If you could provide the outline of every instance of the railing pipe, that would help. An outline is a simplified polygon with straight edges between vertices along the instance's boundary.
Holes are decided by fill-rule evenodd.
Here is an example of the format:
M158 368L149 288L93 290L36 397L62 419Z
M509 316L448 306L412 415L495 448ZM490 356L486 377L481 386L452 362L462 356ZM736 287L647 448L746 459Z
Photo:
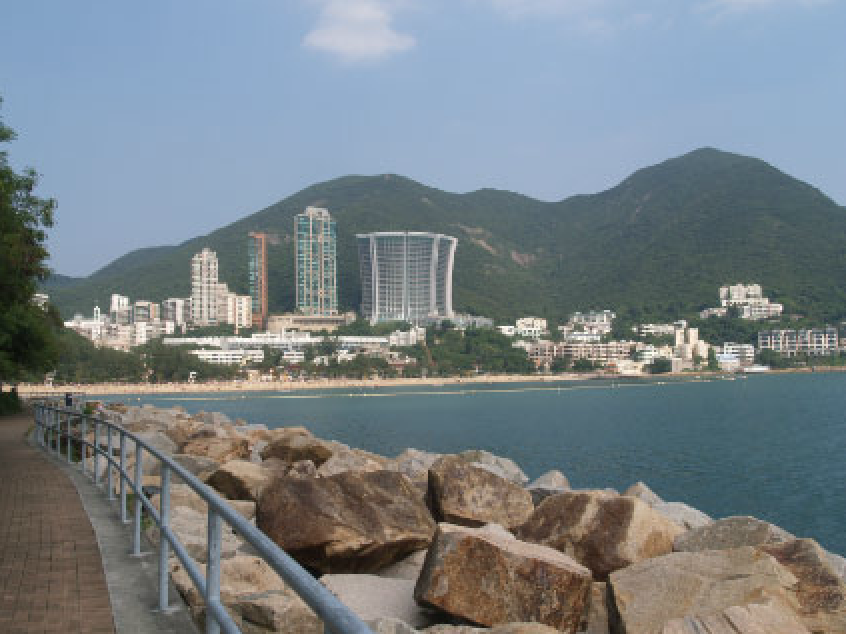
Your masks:
M142 447L140 439L136 439L135 455L134 484L134 527L133 554L137 556L141 556L141 518L143 491L142 464Z
M98 419L94 419L94 454L93 458L94 476L95 485L99 486L100 482L99 456L100 454L100 423Z
M107 445L108 457L106 467L107 465L107 476L108 498L111 502L115 499L113 481L113 469L112 465L113 461L113 430L107 425L107 432L108 436Z
M84 416L81 422L81 442L80 444L81 460L80 459L82 473L87 474L87 466L88 458L87 460L88 447L87 443L88 423L88 417Z
M222 517L212 508L208 508L207 540L207 555L206 588L205 602L207 607L206 622L206 634L220 634L220 624L216 615L209 613L209 608L220 602L221 558L222 526Z
M159 500L160 516L159 520L160 532L159 567L159 609L163 611L167 610L168 605L169 573L168 558L169 560L169 543L167 539L163 537L162 531L169 526L170 520L170 488L171 474L168 465L162 465L161 470L161 483Z
M126 435L121 429L120 436L120 510L121 522L125 524L128 522L126 504L126 479L125 475L126 469Z

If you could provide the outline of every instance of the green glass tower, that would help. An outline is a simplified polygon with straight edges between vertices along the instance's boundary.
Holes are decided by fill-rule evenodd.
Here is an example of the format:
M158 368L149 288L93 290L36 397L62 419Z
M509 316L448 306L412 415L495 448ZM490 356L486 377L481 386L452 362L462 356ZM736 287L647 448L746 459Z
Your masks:
M296 303L297 311L305 315L314 315L325 316L336 315L338 311L336 251L336 224L326 209L309 207L303 213L295 216L296 248Z

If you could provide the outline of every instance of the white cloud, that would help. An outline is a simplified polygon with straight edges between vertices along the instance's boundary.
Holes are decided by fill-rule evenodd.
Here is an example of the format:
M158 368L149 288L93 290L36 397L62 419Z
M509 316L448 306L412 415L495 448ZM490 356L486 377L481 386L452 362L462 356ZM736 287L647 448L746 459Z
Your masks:
M395 14L401 7L402 3L397 0L318 0L321 7L317 24L305 37L303 41L304 46L331 54L348 63L375 61L413 48L416 40L410 35L398 32L393 25Z

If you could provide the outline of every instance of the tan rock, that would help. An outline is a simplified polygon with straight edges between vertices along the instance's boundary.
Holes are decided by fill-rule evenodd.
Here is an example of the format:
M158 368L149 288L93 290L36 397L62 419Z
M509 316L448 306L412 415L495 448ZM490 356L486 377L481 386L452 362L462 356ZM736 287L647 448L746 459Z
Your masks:
M346 472L332 477L311 479L283 478L274 480L263 492L257 508L257 526L295 559L322 572L373 572L404 557L408 553L424 548L430 543L435 525L428 510L407 478L399 473L388 471Z
M682 528L637 498L600 491L572 491L546 498L535 510L527 521L514 532L522 540L546 545L564 552L592 570L597 581L605 580L610 573L639 561L671 552L674 538L683 532Z
M215 489L228 499L247 500L257 501L263 489L278 475L275 471L261 466L248 461L239 459L230 461L222 465L208 477L207 484Z
M585 613L585 620L582 630L583 634L609 634L610 629L608 609L608 591L607 584L603 582L592 583L588 608Z
M289 463L293 463L302 460L311 460L318 468L334 454L331 444L315 437L304 428L294 427L273 430L273 438L261 453L262 459L277 458Z
M674 620L718 614L729 607L773 601L791 610L797 606L791 590L797 581L796 577L771 556L749 546L736 549L690 553L674 553L646 560L612 573L609 580L620 629L628 634L655 634Z
M221 600L243 632L250 634L277 632L289 634L322 634L323 626L319 619L307 606L261 558L249 556L238 556L221 562ZM171 563L171 576L174 584L189 606L196 620L203 622L205 609L203 598L196 589L187 573L179 563ZM200 564L201 571L205 575L205 566Z
M183 444L180 449L180 453L196 455L212 459L218 463L223 463L237 459L249 460L250 455L249 442L243 438L232 439L215 437L195 437Z
M495 523L510 528L520 525L528 519L534 509L531 494L520 486L487 470L470 464L461 457L449 455L441 458L433 464L429 471L429 495L434 515L438 520L471 527L477 527L489 523Z
M415 600L473 622L488 626L528 621L549 625L565 632L576 632L587 604L591 583L591 572L561 552L542 546L523 542L501 532L470 528L440 523L414 591Z
M398 619L411 626L417 628L428 626L438 622L438 613L418 605L413 598L415 580L388 578L366 574L331 574L321 576L320 582L345 605L364 621L369 621L381 618L391 618Z
M846 585L831 566L826 553L813 539L795 539L785 542L761 545L760 550L772 556L798 579L798 583L794 589L799 605L798 615L811 632L823 634L846 633Z
M207 557L207 513L202 513L187 507L172 507L170 515L170 528L185 548L190 556L199 562L205 562ZM244 541L235 534L225 521L222 528L221 553L221 558L232 558ZM145 532L146 536L154 545L158 545L159 539L159 531L157 526L152 525Z
M376 471L385 469L388 460L382 456L361 450L349 448L343 448L334 452L329 459L321 465L317 470L317 475L324 477L335 475L347 471Z
M739 606L732 606L716 614L686 617L669 621L660 631L660 634L810 634L802 623L792 612L776 602L760 604L750 604Z
M707 550L717 550L782 542L792 539L792 535L777 526L753 517L743 516L735 516L721 519L702 527L696 528L680 535L674 540L674 550L680 552L691 552Z

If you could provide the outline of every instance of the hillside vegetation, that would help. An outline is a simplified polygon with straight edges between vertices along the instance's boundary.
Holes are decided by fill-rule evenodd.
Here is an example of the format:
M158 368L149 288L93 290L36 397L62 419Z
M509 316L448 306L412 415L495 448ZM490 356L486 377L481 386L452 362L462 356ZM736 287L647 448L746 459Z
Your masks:
M221 280L240 293L248 293L246 235L251 230L276 232L282 240L269 250L269 293L271 312L291 311L294 306L294 266L293 217L308 205L326 206L338 222L339 296L343 309L356 309L361 301L355 233L391 230L426 230L458 237L453 299L457 310L507 319L530 313L558 320L574 310L611 308L630 319L657 319L690 315L701 308L717 304L717 287L728 282L759 282L772 300L784 302L787 311L826 321L846 316L846 210L814 188L783 173L760 160L711 149L701 149L637 172L609 191L548 203L506 191L484 190L463 194L447 193L395 175L349 176L315 185L221 229L178 245L137 250L122 257L87 278L65 279L47 290L66 317L78 311L89 315L95 303L106 309L110 292L156 301L190 294L190 258L206 245L219 253Z

